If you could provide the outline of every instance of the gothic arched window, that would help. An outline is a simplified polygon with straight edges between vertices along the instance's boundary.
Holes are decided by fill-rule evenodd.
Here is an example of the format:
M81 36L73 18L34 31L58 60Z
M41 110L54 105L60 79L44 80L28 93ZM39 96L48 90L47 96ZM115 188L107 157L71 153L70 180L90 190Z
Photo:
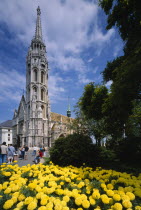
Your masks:
M42 70L41 75L41 83L44 83L44 72Z
M44 119L45 117L45 109L43 105L41 107L42 111L42 115Z
M37 69L34 69L34 81L37 81Z
M43 64L41 64L42 68L45 68L45 65Z
M35 85L33 88L33 95L35 95L37 99L37 88Z
M27 100L30 100L30 88L28 88L28 91Z
M36 95L37 93L37 87L33 87L33 91Z
M42 88L41 90L41 100L44 101L44 92L45 92Z
M44 122L43 124L43 134L44 132Z
M28 117L30 117L30 104L28 107Z

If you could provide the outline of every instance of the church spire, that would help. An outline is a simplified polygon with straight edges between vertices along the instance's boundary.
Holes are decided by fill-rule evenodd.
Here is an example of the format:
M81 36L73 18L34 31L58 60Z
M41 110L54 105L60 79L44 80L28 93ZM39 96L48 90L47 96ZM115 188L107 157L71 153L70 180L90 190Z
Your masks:
M41 11L39 6L38 5L37 11L37 15L36 26L35 35L35 39L43 41L42 40L42 34L41 21L40 14L41 16Z

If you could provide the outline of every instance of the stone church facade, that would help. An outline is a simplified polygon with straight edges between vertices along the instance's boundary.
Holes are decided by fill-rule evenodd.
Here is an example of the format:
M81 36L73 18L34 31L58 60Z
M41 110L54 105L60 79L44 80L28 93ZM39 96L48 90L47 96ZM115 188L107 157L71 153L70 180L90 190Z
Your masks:
M39 6L37 9L37 15L35 35L31 42L28 52L26 62L26 96L22 96L18 109L14 111L14 114L12 122L13 128L13 144L17 144L18 146L27 145L31 147L35 145L38 146L42 146L51 147L55 140L56 139L61 136L65 136L72 133L71 126L73 120L71 117L71 112L69 108L67 112L67 117L56 113L51 112L49 99L48 92L48 61L46 55L46 47L43 41L42 35L41 20L41 12Z

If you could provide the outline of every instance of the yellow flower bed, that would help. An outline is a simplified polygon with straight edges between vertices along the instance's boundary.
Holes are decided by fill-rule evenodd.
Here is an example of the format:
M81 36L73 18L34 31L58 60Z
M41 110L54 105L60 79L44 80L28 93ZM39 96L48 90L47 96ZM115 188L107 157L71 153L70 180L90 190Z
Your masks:
M112 170L105 170L99 167L95 170L91 169L93 168L85 167L77 168L72 166L64 167L60 167L51 163L46 166L42 164L34 165L29 165L21 167L17 165L0 165L0 210L6 209L15 210L70 210L80 210L84 209L97 210L141 210L141 173L137 177L130 174L117 172Z

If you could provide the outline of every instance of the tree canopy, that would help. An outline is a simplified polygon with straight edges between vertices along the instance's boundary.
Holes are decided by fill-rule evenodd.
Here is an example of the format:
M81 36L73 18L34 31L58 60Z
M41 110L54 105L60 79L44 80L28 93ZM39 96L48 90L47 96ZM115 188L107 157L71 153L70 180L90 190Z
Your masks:
M108 17L107 18L107 25L106 29L110 29L114 26L116 26L118 29L122 39L124 40L126 44L125 47L125 51L127 54L131 52L132 52L133 48L138 45L139 42L141 42L140 38L141 36L141 5L140 0L99 0L99 4L104 11Z
M79 103L81 109L86 117L90 119L100 120L102 117L102 107L104 102L108 96L108 90L105 86L101 85L96 85L93 83L89 83L89 84L85 86L83 96L80 98Z
M111 122L111 126L109 125L109 129L114 124L115 120L118 127L122 129L124 124L127 123L129 117L133 112L134 105L133 101L141 98L141 71L140 73L141 65L141 38L140 40L141 34L141 5L139 0L99 0L99 4L107 15L107 29L111 29L114 25L117 27L122 38L125 44L124 49L124 55L115 59L111 62L108 62L106 67L102 73L104 82L112 80L111 93L108 99L104 105L103 113L106 115L107 122Z

